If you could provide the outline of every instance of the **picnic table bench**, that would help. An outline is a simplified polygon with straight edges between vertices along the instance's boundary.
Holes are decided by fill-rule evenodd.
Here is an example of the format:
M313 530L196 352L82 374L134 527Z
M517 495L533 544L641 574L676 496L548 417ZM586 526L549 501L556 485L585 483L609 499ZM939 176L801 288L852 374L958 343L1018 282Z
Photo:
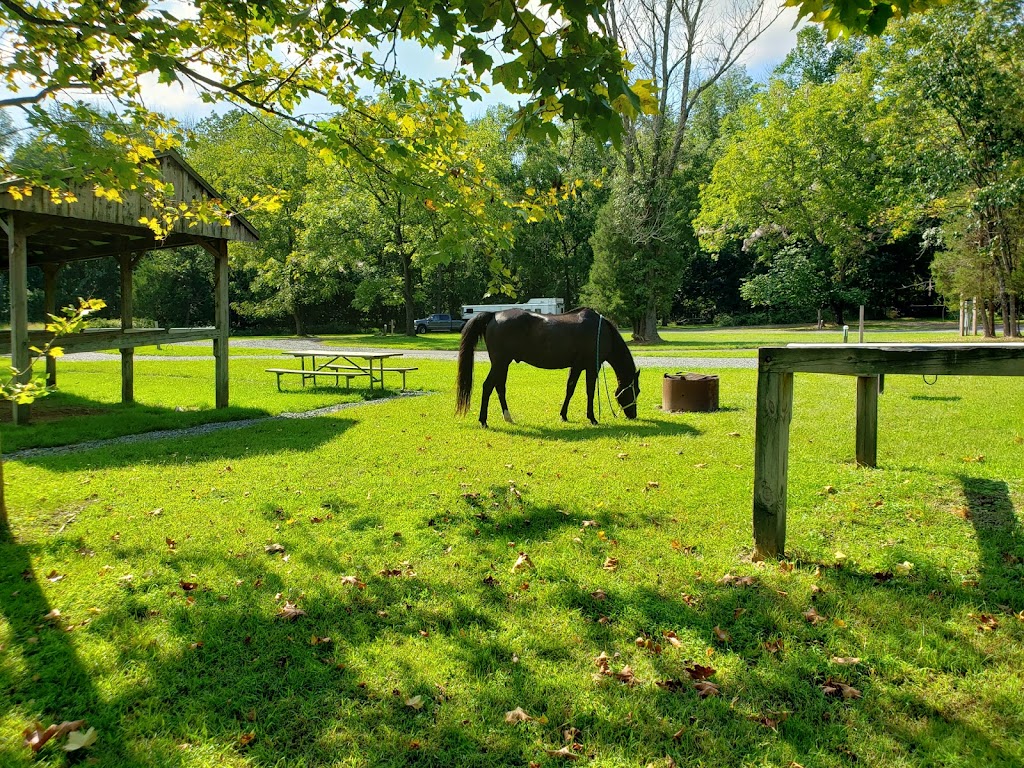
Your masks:
M286 354L300 358L300 368L270 368L265 370L276 374L278 388L281 392L281 376L294 375L299 376L304 388L307 380L311 380L315 387L318 376L333 377L337 385L344 376L348 389L353 378L368 377L371 390L377 382L384 388L384 373L400 373L402 377L402 389L405 389L407 372L417 370L417 367L384 367L384 360L394 357L400 357L405 353L399 352L359 351L288 351ZM306 364L307 358L310 362L308 368Z

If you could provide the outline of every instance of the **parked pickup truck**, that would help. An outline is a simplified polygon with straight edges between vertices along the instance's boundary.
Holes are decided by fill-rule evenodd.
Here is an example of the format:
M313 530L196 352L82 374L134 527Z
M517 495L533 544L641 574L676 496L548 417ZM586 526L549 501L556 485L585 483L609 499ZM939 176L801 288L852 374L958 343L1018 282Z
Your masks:
M464 325L465 321L459 318L453 318L448 314L433 314L428 317L423 319L418 319L414 320L415 328L417 334L424 333L431 331L440 332L461 332Z

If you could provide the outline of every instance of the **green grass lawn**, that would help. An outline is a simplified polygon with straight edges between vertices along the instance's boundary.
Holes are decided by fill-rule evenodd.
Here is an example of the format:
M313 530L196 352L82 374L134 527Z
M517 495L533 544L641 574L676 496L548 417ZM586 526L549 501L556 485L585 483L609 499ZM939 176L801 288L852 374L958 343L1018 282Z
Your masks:
M665 415L654 375L643 379L638 421L612 419L605 404L601 426L586 424L579 391L566 425L557 419L565 375L514 365L508 386L515 425L506 425L492 402L491 430L454 416L453 363L417 360L409 384L430 394L363 406L305 420L272 420L204 436L10 460L3 465L14 541L0 548L0 766L68 764L57 743L33 755L21 738L27 725L85 718L99 737L84 757L101 766L558 766L563 748L591 766L1010 766L1024 762L1024 531L1024 408L1018 380L888 376L879 414L879 470L853 466L855 388L852 377L797 375L790 457L788 563L750 563L755 371L722 370L720 412ZM3 427L4 448L112 433L141 408L182 426L213 402L212 363L137 363L137 407L118 406L117 363L64 364L61 395L110 410L69 427L44 422L25 431ZM232 362L232 397L238 416L297 410L364 397L363 389L276 392L264 361ZM702 698L692 678L706 676L713 686ZM486 367L477 365L473 412ZM517 707L532 719L505 722ZM289 621L288 604L305 612ZM515 568L522 552L532 565Z

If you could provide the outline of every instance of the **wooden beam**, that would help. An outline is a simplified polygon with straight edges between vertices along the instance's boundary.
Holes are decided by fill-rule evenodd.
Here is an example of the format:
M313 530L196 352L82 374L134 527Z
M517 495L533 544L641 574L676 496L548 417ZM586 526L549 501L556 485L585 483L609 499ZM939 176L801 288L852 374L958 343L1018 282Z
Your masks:
M774 559L783 556L785 549L789 433L793 399L793 374L788 372L772 372L762 365L758 375L755 438L753 508L754 550L753 559L758 560Z
M23 227L23 223L17 215L11 214L7 220L9 255L10 333L11 365L19 373L17 377L20 382L27 382L30 376L29 365L28 317L27 304L27 233ZM30 417L30 406L12 402L12 417L15 424L27 423Z
M49 263L42 266L44 278L44 309L47 323L51 315L56 315L57 311L56 290L58 273L62 265L58 263ZM46 361L46 382L48 387L55 387L57 383L57 362L55 358L47 356Z
M214 253L215 299L215 323L216 333L214 341L215 371L216 388L215 401L217 409L229 406L229 290L228 245L226 240L219 240L216 245Z
M995 375L1024 376L1024 343L979 344L936 344L802 345L761 348L761 359L764 369L775 372L799 372L849 374L861 376L885 374L942 375Z
M867 467L877 467L877 407L880 376L857 376L856 426L856 465Z
M121 331L131 330L133 323L133 259L131 253L123 253L118 257L120 269ZM120 347L121 361L122 397L122 403L134 403L134 347L129 347Z

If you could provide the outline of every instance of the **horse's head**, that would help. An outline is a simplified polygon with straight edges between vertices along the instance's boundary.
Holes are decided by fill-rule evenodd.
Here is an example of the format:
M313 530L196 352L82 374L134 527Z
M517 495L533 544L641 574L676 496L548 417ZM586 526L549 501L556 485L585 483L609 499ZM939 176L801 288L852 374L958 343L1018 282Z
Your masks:
M639 383L639 370L636 370L632 380L628 384L622 385L620 380L618 389L615 394L616 399L628 419L635 419L637 416L637 404L640 392Z

